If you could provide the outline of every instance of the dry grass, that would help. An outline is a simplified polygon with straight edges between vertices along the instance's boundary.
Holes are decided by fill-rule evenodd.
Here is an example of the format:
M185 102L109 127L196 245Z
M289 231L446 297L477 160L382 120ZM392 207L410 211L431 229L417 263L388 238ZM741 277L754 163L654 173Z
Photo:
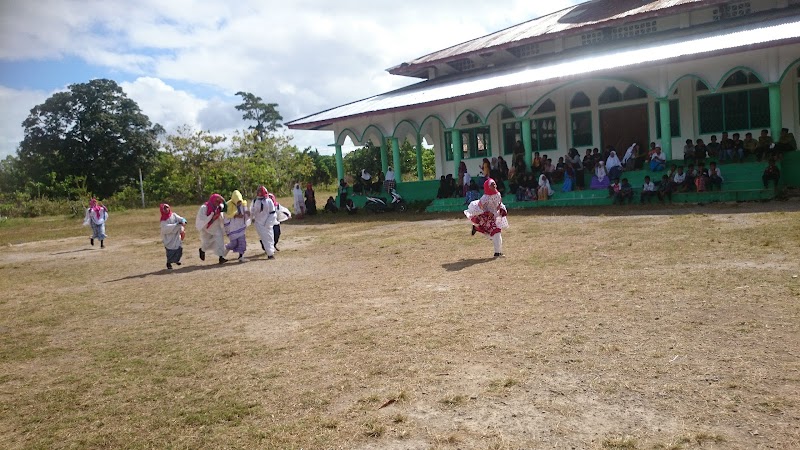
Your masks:
M277 261L257 255L255 230L248 231L250 261L221 265L198 261L196 232L189 231L182 268L166 272L155 209L112 214L106 250L90 247L80 220L46 218L4 222L0 233L0 448L344 448L348 449L491 448L687 449L692 448L800 448L800 280L800 214L796 202L668 209L634 208L512 212L512 228L504 233L507 258L494 260L488 240L469 236L469 226L460 214L392 216L326 216L285 224ZM194 207L174 208L192 218Z

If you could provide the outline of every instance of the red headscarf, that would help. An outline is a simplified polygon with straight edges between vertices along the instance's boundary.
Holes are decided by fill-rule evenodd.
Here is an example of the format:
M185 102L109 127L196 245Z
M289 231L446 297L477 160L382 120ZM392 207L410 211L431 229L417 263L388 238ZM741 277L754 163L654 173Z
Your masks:
M94 197L92 197L89 204L90 210L94 211L96 215L96 216L99 220L101 216L101 213L105 210L107 210L105 206L101 205Z
M160 205L161 221L165 221L168 220L171 216L172 212L171 211L170 205L166 204L167 203L163 203L161 204Z
M224 203L224 198L220 195L215 193L210 196L210 198L205 204L207 208L206 215L210 215L215 212L218 206Z
M273 193L269 193L268 196L273 202L276 208L278 208L279 205L276 198Z
M260 198L265 198L268 196L268 192L266 188L262 185L258 187L257 192L257 197Z
M484 193L487 195L494 195L498 194L498 192L496 188L496 181L491 178L487 178L484 183Z

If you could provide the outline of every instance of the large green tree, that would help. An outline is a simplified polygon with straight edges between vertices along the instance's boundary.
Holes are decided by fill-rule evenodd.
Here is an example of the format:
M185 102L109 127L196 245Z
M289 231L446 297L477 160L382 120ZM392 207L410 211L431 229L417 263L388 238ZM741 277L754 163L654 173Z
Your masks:
M96 195L107 197L136 179L139 169L148 165L154 158L158 149L157 137L164 129L158 125L153 126L149 119L113 80L97 79L90 82L70 85L67 92L56 93L41 104L34 107L23 124L24 138L18 149L19 162L22 170L35 183L46 183L66 180L69 176L85 177L87 188Z
M248 127L257 132L258 138L263 141L269 133L277 131L281 126L282 116L277 112L278 103L264 103L262 98L248 92L239 91L235 94L242 97L243 103L236 106L236 109L243 112L243 119L249 121L253 121L257 124Z
M191 186L190 190L195 200L200 201L205 200L210 191L215 189L214 183L208 183L213 170L225 157L225 151L220 145L225 142L226 137L219 135L214 135L207 131L196 131L185 125L174 134L167 136L165 148L176 159L179 172L174 177L189 177L185 181L185 187ZM170 159L159 159L161 163L170 162Z

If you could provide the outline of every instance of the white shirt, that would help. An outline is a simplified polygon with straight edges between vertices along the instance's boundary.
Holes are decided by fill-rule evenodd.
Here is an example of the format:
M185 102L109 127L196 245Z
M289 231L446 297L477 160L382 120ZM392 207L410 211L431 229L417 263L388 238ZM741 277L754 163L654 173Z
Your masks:
M182 242L180 236L183 226L184 218L174 213L172 213L168 219L160 222L162 242L166 248L172 250L180 248L182 246Z
M395 175L393 170L389 169L386 174L385 179L387 181L394 181L395 179Z
M657 160L662 162L666 162L666 157L664 153L663 152L661 153L654 153L652 156L651 161L655 161Z
M713 176L715 175L724 181L724 178L722 177L720 169L718 167L713 170L709 170L709 176Z
M685 180L686 174L684 173L680 173L676 172L673 176L673 182L680 184L684 182Z
M643 186L643 192L655 192L655 184L651 181L648 183L644 183Z

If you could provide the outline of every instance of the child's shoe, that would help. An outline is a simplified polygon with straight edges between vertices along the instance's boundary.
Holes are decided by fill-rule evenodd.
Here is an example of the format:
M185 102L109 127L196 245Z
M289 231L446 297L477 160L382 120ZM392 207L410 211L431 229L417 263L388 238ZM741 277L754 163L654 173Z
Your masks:
M173 268L172 264L171 263L167 263L166 266L168 270L172 270Z
M90 238L90 242L91 246L94 246L94 239L92 238Z
M205 251L204 253L203 249L199 249L199 259L200 257L201 261L205 261Z
M222 264L228 261L228 260L221 256L220 255L218 262L219 260L219 264Z

